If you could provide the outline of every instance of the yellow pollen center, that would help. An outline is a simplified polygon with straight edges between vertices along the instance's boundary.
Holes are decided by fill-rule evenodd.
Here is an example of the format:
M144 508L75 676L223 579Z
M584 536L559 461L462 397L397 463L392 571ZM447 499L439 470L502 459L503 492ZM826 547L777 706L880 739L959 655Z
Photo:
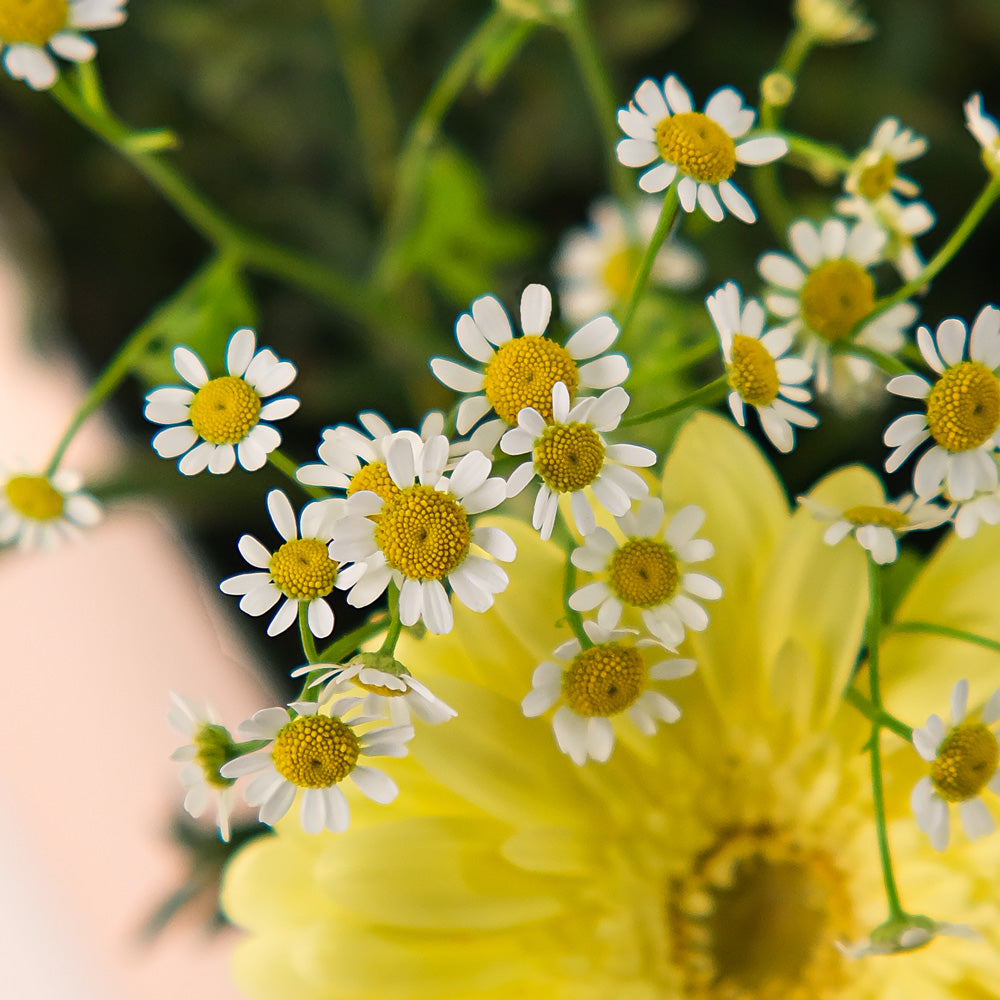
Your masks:
M351 479L346 491L348 497L359 491L366 490L373 492L387 502L402 492L390 476L385 462L376 461L362 467Z
M1000 762L1000 746L994 733L982 722L958 725L944 740L938 749L936 758L931 767L931 780L938 793L948 802L961 802L974 798L979 794L994 775Z
M634 251L628 248L623 248L609 257L602 272L602 276L604 283L618 301L625 301L632 287L636 271L636 255Z
M69 11L67 0L3 0L0 4L0 37L4 44L26 43L42 47L56 34L66 27Z
M500 346L485 368L484 393L497 414L509 425L516 425L519 411L525 407L534 407L547 422L552 418L552 389L557 382L564 382L572 400L579 383L577 364L566 349L550 339L540 336L523 336L508 341Z
M882 526L898 531L907 526L908 522L907 515L900 511L889 507L873 505L857 505L843 511L843 518L855 525L871 525Z
M211 380L198 390L190 406L190 417L193 428L204 440L214 444L235 444L243 440L258 421L261 408L261 397L243 378L236 376L225 376Z
M336 718L314 715L297 717L284 726L277 735L271 753L277 771L291 783L303 788L327 788L343 780L354 768L360 755L360 743L350 726Z
M19 475L8 480L5 489L7 500L14 509L24 517L36 521L49 521L61 516L64 508L64 496L54 488L45 476Z
M673 115L660 122L656 130L656 144L663 159L678 166L680 170L700 182L717 184L731 177L736 168L736 150L734 141L717 122L699 112L687 112Z
M871 312L874 305L874 281L867 271L851 260L839 259L824 262L811 271L807 277L800 294L802 316L807 326L829 342L845 339L856 324Z
M731 354L732 360L727 372L729 384L746 403L757 407L770 405L778 395L780 386L775 360L758 339L737 333L733 338Z
M388 565L412 579L441 579L458 566L467 555L471 541L471 534L465 509L451 496L426 485L414 485L403 490L385 506L375 528L375 542L384 554Z
M599 475L603 467L605 448L600 436L586 423L554 424L546 428L534 449L534 467L547 485L555 492L575 492L592 483Z
M368 683L364 683L355 678L355 683L360 687L367 691L383 697L397 697L405 695L408 692L404 689L399 689Z
M568 705L576 714L587 717L615 715L625 710L637 700L646 687L647 670L638 650L612 642L591 647L578 653L562 676L562 693Z
M310 600L328 595L332 590L337 579L338 563L329 557L327 544L318 539L306 538L287 541L271 556L268 568L275 586L288 597L300 600Z
M632 539L619 548L612 557L609 569L609 585L614 592L625 604L642 608L656 607L671 599L677 591L680 577L677 560L673 552L666 544L649 539Z
M858 191L864 198L873 201L890 191L896 178L896 162L889 154L884 154L878 162L862 170L858 179L857 186Z
M235 780L222 777L219 773L219 768L229 760L233 745L228 731L222 726L205 723L194 735L193 742L196 748L195 760L202 770L206 783L217 789L223 789L235 784Z
M927 420L930 433L938 444L952 452L960 452L977 447L990 438L1000 424L1000 381L984 364L968 360L948 368L931 389L927 401Z

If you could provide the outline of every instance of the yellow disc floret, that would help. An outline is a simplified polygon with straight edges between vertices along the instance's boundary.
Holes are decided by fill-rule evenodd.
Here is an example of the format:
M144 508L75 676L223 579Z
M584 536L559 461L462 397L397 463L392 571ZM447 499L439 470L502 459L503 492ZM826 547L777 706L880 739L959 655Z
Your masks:
M659 606L672 598L677 591L680 578L678 563L673 551L666 544L650 539L632 539L616 550L611 560L609 568L609 586L624 603L635 607L648 608Z
M207 784L215 788L222 789L229 787L235 783L235 779L228 779L221 776L218 769L232 757L233 744L229 732L222 726L216 724L204 723L193 736L193 743L196 749L195 761L200 767Z
M734 141L717 122L700 112L685 112L668 117L659 123L656 130L656 144L663 159L678 166L680 170L700 182L717 184L731 177L736 167L736 151Z
M932 388L927 398L927 420L929 429L936 442L951 452L960 452L977 447L985 442L1000 426L1000 383L991 370L979 362L967 361L948 368Z
M858 525L873 525L885 527L898 531L907 526L908 522L907 515L900 511L891 507L872 505L857 505L843 511L843 518L853 524Z
M587 423L553 424L545 429L541 438L536 442L533 455L535 468L546 484L555 492L575 492L592 483L599 475L603 467L605 448L600 436Z
M896 162L889 154L884 154L877 162L863 169L858 177L857 190L864 198L873 201L890 191L896 178Z
M8 480L5 489L7 500L14 509L24 517L36 521L49 521L62 516L64 507L64 496L54 488L46 477L29 475L17 475Z
M757 407L770 405L778 395L780 387L775 360L758 339L737 333L733 338L731 354L732 361L727 370L729 384L746 403Z
M552 389L557 382L564 383L572 399L580 382L576 362L565 348L550 339L540 336L522 336L508 341L500 346L486 367L484 378L484 394L499 417L512 426L516 424L518 414L523 407L534 407L546 421L552 419Z
M874 306L874 281L867 271L853 261L846 259L825 261L812 270L807 277L800 294L802 316L807 326L829 342L845 339L857 323L871 312Z
M639 651L613 642L591 647L578 653L562 677L562 692L567 704L576 714L587 717L615 715L625 710L637 700L646 687L647 671Z
M42 47L56 34L67 26L69 6L66 0L4 0L0 5L0 39L6 45L25 43Z
M384 554L388 565L412 579L441 579L458 566L467 555L471 541L471 533L465 509L450 495L425 485L414 485L403 490L386 504L375 528L375 541Z
M339 719L320 715L308 715L295 718L283 727L276 736L272 752L275 768L289 782L303 788L326 788L338 783L354 769L360 753L360 742L350 726Z
M970 723L957 726L945 739L938 749L936 758L931 767L931 779L935 789L947 802L962 802L977 796L995 774L1000 763L1000 746L994 733L983 723Z
M332 591L337 577L338 563L329 556L326 543L318 539L306 538L287 541L271 556L268 567L273 582L283 594L294 599L307 600L325 596Z
M387 502L401 492L389 474L386 463L382 461L376 461L363 466L351 479L345 492L348 497L359 491L367 490L373 492Z
M190 406L190 417L193 428L204 440L214 444L235 444L243 440L258 421L261 408L261 397L243 378L236 376L223 376L209 381L198 390Z

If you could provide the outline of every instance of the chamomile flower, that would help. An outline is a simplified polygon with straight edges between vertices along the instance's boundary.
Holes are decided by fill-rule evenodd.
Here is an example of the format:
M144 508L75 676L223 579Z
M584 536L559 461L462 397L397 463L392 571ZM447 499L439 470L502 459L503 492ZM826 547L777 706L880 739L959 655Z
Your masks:
M704 631L710 619L699 601L719 599L722 595L721 585L712 576L687 571L688 565L706 560L714 554L713 543L695 536L704 521L704 511L696 505L686 506L666 520L663 501L657 497L646 497L635 510L615 519L625 541L618 540L604 527L596 527L571 554L572 565L602 578L576 589L568 599L569 606L578 611L598 610L598 622L609 629L617 625L625 607L638 608L647 630L667 647L675 647L684 639L685 629Z
M1000 131L996 119L984 113L982 107L982 95L978 93L971 96L964 105L967 127L981 147L983 162L989 172L996 177L1000 177Z
M201 359L188 347L176 347L173 353L174 368L189 386L162 386L147 394L145 413L147 419L155 423L172 425L154 435L151 445L162 458L180 457L177 468L185 475L194 475L207 468L213 474L224 474L232 469L237 459L244 470L255 471L264 466L268 456L281 442L281 433L268 422L289 416L299 408L299 400L291 396L280 396L265 402L266 398L287 387L295 379L296 369L292 362L280 360L269 348L257 349L255 331L244 328L235 331L229 339L226 354L227 375L211 379Z
M745 426L745 407L750 406L757 410L764 431L776 448L786 453L794 447L794 426L815 427L819 421L815 415L795 404L809 401L812 393L802 385L812 376L812 366L801 358L784 357L794 339L791 327L777 327L764 334L764 311L758 300L750 299L741 308L739 287L730 281L706 299L706 304L719 335L730 388L728 403L734 418L741 427Z
M545 660L532 674L532 688L521 704L524 715L530 718L540 715L559 703L551 721L559 749L581 767L589 758L602 763L610 758L617 739L612 718L624 712L643 734L650 736L655 733L658 722L673 723L681 717L681 711L674 701L651 686L651 682L674 679L692 674L696 667L695 660L675 658L647 666L640 650L645 647L664 647L654 640L634 640L635 630L606 628L594 621L586 621L583 627L593 644L584 649L577 638L558 646L554 655L569 665Z
M922 948L938 936L946 936L977 939L981 936L969 925L934 921L922 915L903 914L900 918L892 918L873 930L868 937L853 943L835 942L838 951L847 958L854 959L877 955L897 954Z
M731 179L738 163L757 165L772 162L787 153L787 141L776 136L760 136L735 143L751 129L755 118L754 109L745 107L741 95L733 88L723 88L712 94L703 112L695 111L690 93L675 75L666 77L662 86L647 78L639 86L628 106L618 111L618 124L628 137L619 141L615 149L620 162L629 167L644 167L658 161L639 177L639 188L652 194L664 190L676 181L678 198L684 211L690 213L698 206L712 221L722 221L725 208L747 224L756 221L754 208Z
M911 794L911 805L921 831L928 835L935 849L944 851L949 841L949 804L957 803L962 826L968 838L972 840L992 832L995 825L991 813L980 797L985 788L1000 795L1000 750L994 725L1000 717L1000 689L994 692L986 704L978 721L965 721L969 688L967 679L955 683L951 698L951 727L947 727L937 714L931 715L924 726L913 730L913 744L919 755L932 765L930 775L920 779Z
M500 529L472 525L469 518L497 506L506 497L504 480L490 476L492 461L479 451L462 456L449 476L444 474L449 456L448 439L442 435L424 442L416 453L407 439L394 440L386 452L386 473L399 492L387 499L367 489L354 494L348 500L330 550L335 559L355 563L342 574L340 586L350 588L347 599L350 605L363 608L378 598L392 580L399 588L400 621L408 627L422 619L430 631L440 635L451 630L453 615L446 583L460 602L478 612L487 610L509 581L505 572L495 562L472 552L473 546L500 560L511 561L517 553L512 539Z
M500 443L501 449L508 455L531 454L531 459L516 468L507 482L507 497L518 496L537 475L540 483L533 510L532 525L545 540L551 537L560 494L569 494L574 521L581 534L589 534L597 525L588 492L613 515L623 515L628 511L631 501L648 495L648 484L628 466L649 467L656 462L656 452L634 444L608 444L602 434L616 429L631 399L621 386L610 389L598 397L586 397L571 408L569 391L558 381L552 390L551 422L532 406L522 409L518 417L518 426L505 433Z
M1000 485L989 490L977 492L969 499L952 504L951 515L956 535L961 538L971 538L976 534L981 524L993 525L1000 524ZM993 459L997 458L996 452Z
M521 297L520 316L523 336L515 338L509 316L497 298L488 294L474 300L469 313L461 314L456 323L456 337L464 352L479 365L473 369L441 357L430 359L431 372L446 386L466 395L459 406L456 423L458 433L464 434L492 410L499 418L488 422L495 427L495 440L505 426L514 426L521 408L531 406L548 415L553 384L563 381L572 396L580 389L605 389L622 384L630 372L623 354L604 354L617 338L620 329L609 315L598 316L579 328L563 346L544 335L551 316L552 295L544 285L533 284L526 287Z
M59 76L55 56L77 63L94 59L96 47L92 40L80 31L113 27L122 24L126 17L124 7L127 0L21 0L0 4L0 48L3 52L3 66L10 76L24 81L35 90L44 90L53 86Z
M414 736L411 726L378 727L359 734L355 727L371 720L361 716L348 720L342 717L362 700L348 697L332 704L328 714L321 714L316 703L296 702L291 705L294 715L282 707L263 709L241 724L236 734L245 740L270 740L269 746L232 759L219 770L223 777L231 779L256 774L243 793L249 806L260 806L259 821L272 826L286 814L301 790L300 822L305 832L315 834L325 829L340 833L348 828L350 817L349 804L339 784L348 777L365 796L378 804L388 804L396 798L399 789L393 780L381 771L358 763L361 756L378 755L401 758L407 754L406 742Z
M329 548L335 525L343 510L344 500L333 499L309 503L302 510L297 528L294 511L287 497L281 490L273 489L267 495L267 507L276 528L284 542L273 554L249 533L241 536L238 547L245 560L259 571L234 575L220 582L220 590L231 595L241 595L240 610L254 616L262 615L285 598L268 626L267 635L275 636L294 624L300 604L307 604L307 618L310 631L319 638L330 636L334 626L334 612L325 599L337 585L338 563L330 557Z
M78 536L79 529L93 526L101 520L102 511L96 500L82 489L82 478L70 470L60 469L50 475L15 469L0 467L0 545L15 544L22 548L51 549L61 540Z
M874 33L874 26L864 17L861 6L854 0L794 0L793 13L798 24L818 42L829 45L846 44L868 40Z
M882 439L893 450L884 464L891 474L929 438L935 443L918 460L913 475L914 490L919 497L932 498L944 490L956 503L971 498L975 493L992 491L998 484L998 467L993 455L1000 438L1000 383L994 370L1000 365L1000 309L986 305L976 317L970 337L965 322L954 317L941 321L934 335L923 325L917 331L917 341L926 364L939 376L933 384L918 374L899 375L889 381L887 389L897 395L924 401L925 413L907 413L895 419L887 428Z

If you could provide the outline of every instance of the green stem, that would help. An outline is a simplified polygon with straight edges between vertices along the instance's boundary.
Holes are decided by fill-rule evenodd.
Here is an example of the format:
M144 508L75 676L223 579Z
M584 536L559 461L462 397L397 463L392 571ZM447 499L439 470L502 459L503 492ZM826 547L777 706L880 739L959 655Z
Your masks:
M569 599L576 588L576 568L571 561L570 552L574 544L572 537L568 537L566 547L566 553L563 582L563 602L566 620L574 634L580 643L582 649L589 649L593 644L583 627L583 620L581 614L569 606Z
M309 664L320 662L313 635L309 627L308 618L309 601L299 601L298 608L298 624L303 652Z
M780 73L789 78L795 86L797 75L805 59L815 44L815 40L811 33L801 25L796 25L788 38L776 64L768 73ZM760 119L762 127L769 129L777 129L782 114L787 104L774 105L762 100L760 108Z
M389 620L388 629L384 640L378 652L388 656L393 656L402 629L402 625L399 615L399 588L391 580L387 589Z
M713 337L706 337L673 356L670 361L662 370L664 374L671 374L684 371L720 353L720 347L718 341Z
M828 170L832 170L838 173L847 173L853 165L853 159L836 146L819 142L798 134L782 131L781 136L788 142L790 156L798 157Z
M294 461L287 456L279 449L275 449L267 455L268 462L283 474L301 490L314 499L318 500L329 499L331 495L320 487L312 486L302 483L297 477L297 471L298 467Z
M838 355L850 355L864 358L872 362L883 371L890 375L908 374L914 370L902 359L880 352L875 349L854 341L844 340L831 344L831 353Z
M912 728L890 713L882 709L875 708L871 701L853 687L848 687L844 693L844 700L863 714L873 723L877 723L880 727L891 731L908 743L912 743Z
M624 427L634 426L660 419L689 408L712 405L724 399L729 389L728 375L724 374L713 381L671 404L644 414L622 420L619 426Z
M890 633L911 633L935 635L967 642L977 645L1000 654L1000 642L968 631L927 622L916 621L893 623L890 627Z
M347 656L359 648L365 641L386 630L388 626L386 616L380 615L369 620L333 642L319 652L320 662L338 664Z

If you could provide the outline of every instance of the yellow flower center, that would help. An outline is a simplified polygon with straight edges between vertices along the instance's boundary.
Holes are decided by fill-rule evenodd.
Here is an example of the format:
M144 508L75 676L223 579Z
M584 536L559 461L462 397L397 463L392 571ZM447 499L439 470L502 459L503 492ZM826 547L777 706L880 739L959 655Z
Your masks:
M243 440L257 423L262 404L259 395L243 378L236 376L225 376L211 380L198 390L190 406L190 417L193 428L204 440L214 444L235 444Z
M732 361L728 368L728 383L746 403L757 407L770 405L778 395L780 386L775 360L759 340L742 334L737 334L733 337L732 352Z
M866 199L873 201L890 191L896 178L896 162L889 154L884 154L878 162L862 170L858 178L857 185L858 192Z
M351 479L346 491L348 497L359 491L367 490L373 492L387 502L402 492L390 476L385 461L376 461L362 467Z
M853 524L858 525L872 525L888 527L894 531L899 531L908 525L907 515L898 510L889 507L872 505L857 505L843 511L843 518Z
M4 44L25 43L43 47L51 37L66 27L69 11L67 0L4 0L0 5L0 37Z
M579 383L577 364L566 349L550 339L540 336L524 336L508 341L500 346L485 368L484 389L486 397L497 414L508 424L515 426L520 409L531 406L538 411L547 422L552 418L552 389L557 382L564 382L572 400Z
M414 485L403 490L386 504L375 528L375 542L384 554L388 565L412 579L441 579L458 566L467 555L471 541L471 533L465 509L450 495L425 485Z
M931 767L931 781L941 797L950 802L961 802L974 798L979 794L994 775L1000 762L1000 746L994 733L983 723L970 723L957 726L944 740L938 749L936 758Z
M229 787L235 783L235 779L224 778L219 773L219 768L229 760L232 755L233 744L228 731L222 726L206 723L194 734L193 743L196 748L195 760L202 770L206 783L215 788L222 789Z
M719 124L701 112L687 112L674 115L661 121L656 130L656 144L663 159L678 166L680 170L700 182L717 184L731 177L736 168L736 151L734 141Z
M637 700L646 687L647 670L638 650L612 642L591 647L578 653L562 676L562 693L568 705L576 714L587 717L615 715L625 710Z
M272 751L273 762L278 772L291 783L303 788L326 788L338 783L354 769L360 754L360 743L350 726L338 719L325 716L310 715L294 718L278 732Z
M618 301L624 301L631 290L636 271L636 255L633 249L623 248L609 257L602 272L602 276L604 283Z
M13 508L24 517L36 521L49 521L61 516L64 508L64 496L54 488L45 476L19 475L11 478L6 484L5 491L8 501Z
M318 539L306 538L287 541L272 555L268 567L273 582L283 594L294 599L309 600L327 595L332 591L337 577L338 563L329 557L326 543Z
M609 569L609 584L616 595L625 603L634 607L647 608L658 606L671 599L677 591L680 578L678 563L674 553L666 544L649 539L632 539L619 548L612 557Z
M362 682L357 678L354 679L358 687L375 694L384 697L397 697L405 695L408 690L402 689L391 688L386 686Z
M927 402L927 420L930 433L938 444L952 452L965 451L979 446L992 435L1000 424L1000 383L992 372L979 362L966 361L948 368L931 389Z
M590 484L597 478L603 467L605 448L600 436L586 423L554 424L546 428L534 449L534 464L536 470L550 488L556 492L575 492Z
M802 317L808 327L830 342L845 339L857 323L871 312L874 305L874 282L867 271L851 260L839 259L824 262L810 272L805 281L800 296Z

